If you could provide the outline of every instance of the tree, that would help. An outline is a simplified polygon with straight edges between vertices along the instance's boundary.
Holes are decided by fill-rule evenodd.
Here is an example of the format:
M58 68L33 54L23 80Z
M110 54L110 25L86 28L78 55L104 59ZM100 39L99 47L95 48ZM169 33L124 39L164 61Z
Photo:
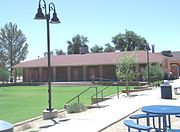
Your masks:
M63 50L62 49L58 50L59 49L55 49L56 56L57 55L65 55L67 53L63 52Z
M87 46L89 45L85 44L89 42L87 37L82 36L84 35L81 36L78 34L72 38L72 41L67 41L68 46L67 51L68 54L80 54L80 52L79 48L82 47L89 47Z
M3 47L0 43L0 62L5 63L7 60L5 56L3 55L5 54L3 48Z
M95 46L91 48L91 52L94 53L102 53L103 51L103 47L98 45L95 45Z
M108 43L104 45L107 47L105 47L104 52L114 52L115 51L115 47L112 46Z
M47 50L45 53L44 51L44 57L48 55L48 54ZM50 51L50 55L54 55L54 51Z
M65 55L67 53L63 52L63 50L62 49L58 50L59 49L55 49L55 55ZM47 50L45 53L44 51L44 57L48 55L48 54ZM50 51L50 55L54 55L54 51Z
M125 52L119 59L118 63L116 65L116 75L119 80L125 80L126 82L126 87L127 95L129 95L129 81L133 80L136 74L135 71L135 66L136 60L134 54L130 55Z
M3 61L9 68L16 64L25 59L27 54L28 54L28 44L26 42L26 38L22 31L19 29L18 29L16 24L11 24L13 23L9 22L2 28L1 27L0 34L0 54L2 57ZM11 69L11 80L12 78L12 67Z
M145 38L142 37L137 35L137 34L132 31L130 31L126 30L125 34L122 34L120 33L112 38L112 42L115 44L115 48L118 50L123 51L130 51L139 50L143 50L145 49L145 45L147 45L148 44Z

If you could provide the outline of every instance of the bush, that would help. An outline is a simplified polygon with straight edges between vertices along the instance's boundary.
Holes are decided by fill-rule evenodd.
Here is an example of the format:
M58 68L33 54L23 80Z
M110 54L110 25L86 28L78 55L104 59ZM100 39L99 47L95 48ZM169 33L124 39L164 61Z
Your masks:
M15 83L3 83L1 84L0 82L0 87L13 86L36 86L45 85L45 83L41 82L19 82Z
M74 102L76 103L73 103L67 106L67 112L70 113L78 113L86 110L86 106L82 103Z
M157 77L156 80L149 80L151 81L155 81L162 80L164 76L164 73L160 65L161 64L150 64L149 67L149 77L152 78L150 77L155 77L156 76ZM148 77L147 79L148 75L148 67L147 65L143 74L144 77L147 81Z

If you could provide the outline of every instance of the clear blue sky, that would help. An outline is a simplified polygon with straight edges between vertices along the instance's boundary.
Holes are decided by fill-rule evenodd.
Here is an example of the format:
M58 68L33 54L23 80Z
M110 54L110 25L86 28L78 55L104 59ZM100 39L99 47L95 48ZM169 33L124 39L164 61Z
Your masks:
M169 50L176 51L180 50L180 0L51 0L45 0L48 5L51 1L55 4L57 13L59 18L62 24L50 25L51 34L51 50L58 49L63 49L63 51L67 51L67 45L66 41L72 39L72 37L78 34L88 37L89 42L88 44L89 48L93 47L96 44L104 46L105 43L109 43L112 45L111 41L113 36L117 35L119 33L125 33L126 29L134 32L139 35L143 37L151 44L155 44L155 51L159 52L163 50ZM47 49L46 26L46 22L42 20L43 21L34 20L34 17L37 11L38 5L39 0L1 0L0 17L0 26L3 27L6 23L11 22L16 23L19 29L21 29L27 38L27 42L29 45L29 52L27 56L27 60L32 59L38 58L38 56L43 57L43 53L48 50Z

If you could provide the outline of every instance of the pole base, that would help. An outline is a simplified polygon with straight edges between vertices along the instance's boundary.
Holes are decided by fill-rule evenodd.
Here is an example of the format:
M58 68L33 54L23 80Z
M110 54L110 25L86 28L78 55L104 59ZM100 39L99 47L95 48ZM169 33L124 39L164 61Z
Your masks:
M43 111L43 118L44 120L56 118L58 117L58 110L54 109L51 111L50 111L46 109L44 110Z

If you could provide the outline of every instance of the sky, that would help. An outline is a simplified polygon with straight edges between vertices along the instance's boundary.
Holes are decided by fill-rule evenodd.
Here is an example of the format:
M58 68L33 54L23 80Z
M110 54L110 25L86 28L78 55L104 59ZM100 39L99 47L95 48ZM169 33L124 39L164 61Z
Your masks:
M111 42L113 37L120 33L125 33L125 30L134 31L138 35L145 38L150 45L155 44L155 52L160 52L163 50L180 51L180 0L45 0L48 8L49 3L52 2L55 4L56 11L59 18L61 22L60 24L50 24L50 36L51 50L60 49L67 53L67 41L78 34L83 36L88 37L89 42L87 44L90 48L97 44L103 46L103 48L106 43L110 43L113 47L115 45ZM6 24L10 22L17 24L18 28L22 30L26 37L28 45L29 45L28 50L29 52L26 59L27 60L37 59L39 55L39 57L43 57L43 53L47 51L47 35L46 20L35 20L34 18L38 8L39 0L1 0L0 17L0 27L2 28ZM52 16L53 11L49 12ZM43 0L41 0L41 4L43 5Z

